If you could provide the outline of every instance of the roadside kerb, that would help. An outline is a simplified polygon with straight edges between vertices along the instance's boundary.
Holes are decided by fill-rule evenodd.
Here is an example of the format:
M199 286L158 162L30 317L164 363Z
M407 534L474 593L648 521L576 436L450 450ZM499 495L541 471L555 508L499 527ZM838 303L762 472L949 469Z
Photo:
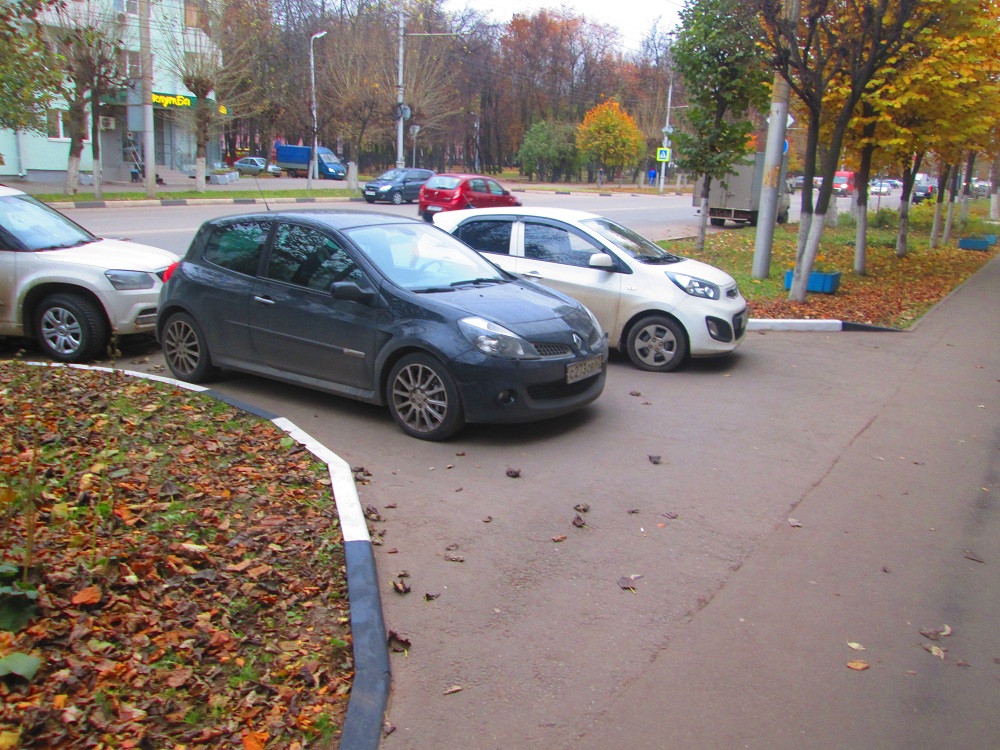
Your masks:
M39 366L63 367L119 374L165 383L214 398L273 423L327 465L343 537L347 576L355 674L340 742L341 750L375 750L379 747L391 680L387 641L374 555L370 537L350 465L289 420L209 388L149 373L83 365L64 365L56 363L27 363Z

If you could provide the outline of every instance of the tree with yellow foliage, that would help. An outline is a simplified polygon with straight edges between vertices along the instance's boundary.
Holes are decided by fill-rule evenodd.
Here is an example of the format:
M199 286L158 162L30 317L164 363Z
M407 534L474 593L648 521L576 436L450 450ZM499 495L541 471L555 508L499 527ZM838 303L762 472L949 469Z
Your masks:
M645 152L646 139L636 122L628 113L624 111L616 100L611 99L591 109L585 116L583 121L578 127L576 137L577 147L586 158L602 167L606 166L615 170L640 159Z

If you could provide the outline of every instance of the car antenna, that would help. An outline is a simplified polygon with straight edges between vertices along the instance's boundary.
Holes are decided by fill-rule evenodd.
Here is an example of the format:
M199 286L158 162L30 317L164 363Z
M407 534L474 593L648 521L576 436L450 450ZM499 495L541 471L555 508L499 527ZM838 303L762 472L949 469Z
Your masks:
M259 183L258 175L254 175L254 180L265 206L266 211L269 213L270 209L263 191Z

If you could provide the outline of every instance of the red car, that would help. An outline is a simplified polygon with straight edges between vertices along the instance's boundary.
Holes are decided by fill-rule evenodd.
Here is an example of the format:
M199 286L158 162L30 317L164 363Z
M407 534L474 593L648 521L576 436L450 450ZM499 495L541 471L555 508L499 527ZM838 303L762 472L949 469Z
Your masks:
M482 208L516 206L522 206L521 201L514 196L493 179L480 175L445 173L433 176L420 188L419 199L419 215L426 221L430 222L435 213L468 208Z

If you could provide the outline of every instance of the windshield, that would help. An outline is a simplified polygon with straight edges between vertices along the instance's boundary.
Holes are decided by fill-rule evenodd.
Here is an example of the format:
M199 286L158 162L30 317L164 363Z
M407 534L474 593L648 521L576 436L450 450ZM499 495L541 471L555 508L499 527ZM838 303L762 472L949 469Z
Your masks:
M672 254L630 229L608 219L603 218L585 219L581 221L583 225L596 232L615 246L634 258L642 262L653 263L667 263L680 262L682 258Z
M337 164L341 163L338 157L333 154L325 153L320 153L318 156L321 161L328 164Z
M402 170L395 169L391 169L386 171L377 177L378 180L393 181L401 177L403 173Z
M69 248L97 241L97 237L54 210L28 195L17 195L0 198L0 226L9 233L28 251Z
M406 224L374 226L354 229L345 232L390 281L399 286L414 291L449 291L464 284L501 283L507 281L507 276L477 253L442 230L431 226Z

